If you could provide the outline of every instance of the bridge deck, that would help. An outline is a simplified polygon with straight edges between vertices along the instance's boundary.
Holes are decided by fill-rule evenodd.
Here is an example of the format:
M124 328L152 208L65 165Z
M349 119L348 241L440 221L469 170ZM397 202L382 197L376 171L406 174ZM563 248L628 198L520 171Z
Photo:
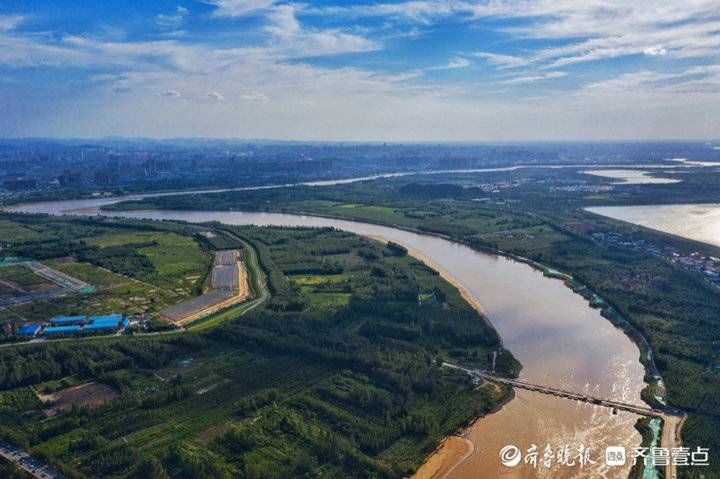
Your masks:
M665 415L663 411L634 404L592 396L587 394L580 393L547 386L533 384L518 380L497 376L482 370L465 368L448 363L443 363L444 366L464 371L474 379L482 379L506 384L523 389L578 401L625 411L645 416L662 418Z
M626 411L645 416L659 418L663 421L663 432L661 437L660 446L670 451L681 445L680 434L680 429L686 417L685 413L672 407L666 407L662 409L656 409L609 399L594 397L589 395L547 386L537 385L514 379L500 377L483 370L467 368L443 362L443 366L463 371L469 375L474 381L487 380L506 384L516 387L536 392L588 403L600 406ZM674 461L669 461L665 469L665 479L674 479L677 475L676 467Z

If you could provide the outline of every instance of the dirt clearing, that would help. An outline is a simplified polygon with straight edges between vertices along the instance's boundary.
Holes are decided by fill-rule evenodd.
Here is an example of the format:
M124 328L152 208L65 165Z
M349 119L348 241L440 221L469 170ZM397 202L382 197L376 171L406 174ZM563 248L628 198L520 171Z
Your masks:
M49 408L45 410L46 416L54 415L61 411L68 411L75 405L79 407L96 407L111 401L119 396L116 390L107 385L93 381L67 388L48 394L38 394L38 398Z

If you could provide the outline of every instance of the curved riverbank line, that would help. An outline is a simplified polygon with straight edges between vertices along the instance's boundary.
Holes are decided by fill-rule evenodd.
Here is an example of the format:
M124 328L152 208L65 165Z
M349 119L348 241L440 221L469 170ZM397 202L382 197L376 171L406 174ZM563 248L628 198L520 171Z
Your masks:
M169 212L149 211L113 213L111 215L153 219L169 219L203 222L212 219L233 224L273 224L287 226L329 226L402 244L411 254L439 272L444 278L458 288L465 299L496 327L507 346L526 367L521 374L521 378L537 383L572 390L604 393L609 388L618 400L641 403L637 385L645 386L637 369L639 355L650 375L660 380L645 338L635 336L624 319L613 314L614 308L571 277L540 264L501 252L488 252L509 256L495 259L496 265L476 264L474 255L484 255L473 250L466 253L467 263L448 264L446 255L455 260L455 250L438 254L427 245L416 243L417 238L407 238L395 228L381 227L344 220L281 214L226 212ZM47 212L47 208L64 213L69 209L82 214L98 214L97 207L129 199L162 196L287 187L296 185L267 185L216 190L184 191L28 205L27 212ZM347 183L387 177L428 174L509 171L525 168L556 168L586 166L591 165L519 165L505 168L394 173L356 178L300 183L304 186L318 186ZM507 281L498 271L507 267L505 261L518 262L543 271L548 281L525 280L525 272L519 273L520 281ZM571 287L573 295L584 298L582 307L549 286L554 282L563 283L562 288ZM628 337L618 339L605 327L609 325L608 319L638 343L628 347ZM583 423L583 428L565 428L565 433L577 436L589 435L587 425L593 426L593 417ZM515 400L506 411L499 412L496 416L517 415L519 409ZM633 167L673 167L673 165L602 165L603 169L614 166ZM459 467L452 477L463 477L463 467ZM456 247L457 243L447 241L439 247ZM472 463L475 456L485 454L479 450L465 462ZM642 350L631 359L633 346ZM526 391L517 396L534 398L532 394ZM563 353L567 359L564 365L559 358ZM469 440L476 429L470 429ZM605 367L605 372L598 372L599 367ZM588 329L587 323L597 327ZM65 206L62 211L55 206ZM490 423L482 419L479 423Z
M132 212L123 211L112 215L158 220L177 220L199 223L215 221L237 225L245 224L287 226L332 227L369 237L380 237L409 247L416 254L424 256L437 270L444 271L464 289L467 298L483 312L503 339L505 345L524 366L520 378L525 381L568 390L588 392L620 401L641 404L640 391L645 387L643 366L638 362L639 351L626 335L603 317L598 310L589 307L587 300L567 287L562 279L550 278L530 265L510 258L483 253L456 242L389 227L351 221L289 214L203 211L154 211ZM638 416L622 411L616 415L591 404L582 404L526 391L517 391L516 398L500 410L477 421L463 435L475 445L472 453L454 466L450 478L500 477L504 470L498 459L498 452L506 443L526 447L534 443L556 447L569 442L591 445L596 454L610 444L630 448L640 444L641 438L634 427ZM599 474L611 478L625 478L630 469L624 468L585 470L582 474ZM56 202L43 210L36 205L33 212L62 214L68 205ZM553 478L583 477L577 469L553 469ZM72 207L98 207L90 203L73 202ZM84 214L99 214L95 209Z

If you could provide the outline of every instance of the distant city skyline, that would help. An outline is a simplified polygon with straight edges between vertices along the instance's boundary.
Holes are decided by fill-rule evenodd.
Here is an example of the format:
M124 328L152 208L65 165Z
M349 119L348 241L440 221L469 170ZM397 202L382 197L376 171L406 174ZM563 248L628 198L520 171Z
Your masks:
M98 138L108 136L160 138L255 138L304 141L473 142L513 141L711 139L720 137L720 11L717 0L658 2L647 0L575 1L563 0L426 0L346 2L327 0L300 3L271 0L131 1L121 2L9 0L0 5L0 137Z

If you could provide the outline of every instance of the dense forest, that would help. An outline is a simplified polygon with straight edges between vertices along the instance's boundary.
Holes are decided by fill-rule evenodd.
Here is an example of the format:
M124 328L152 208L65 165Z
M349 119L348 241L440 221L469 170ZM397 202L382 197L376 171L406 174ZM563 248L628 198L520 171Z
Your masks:
M400 245L386 245L330 229L223 227L218 235L202 240L208 249L234 247L233 238L249 243L257 253L272 297L261 307L209 330L172 335L39 344L0 349L0 435L50 463L70 478L139 478L402 477L412 472L445 436L495 408L512 393L509 389L473 385L464 374L441 367L444 358L482 367L489 365L493 351L499 352L498 372L515 375L520 367L510 354L500 348L497 335L457 291L432 270L408 256ZM114 388L118 397L96 408L74 407L50 416L35 392L62 392L70 385L94 381Z

